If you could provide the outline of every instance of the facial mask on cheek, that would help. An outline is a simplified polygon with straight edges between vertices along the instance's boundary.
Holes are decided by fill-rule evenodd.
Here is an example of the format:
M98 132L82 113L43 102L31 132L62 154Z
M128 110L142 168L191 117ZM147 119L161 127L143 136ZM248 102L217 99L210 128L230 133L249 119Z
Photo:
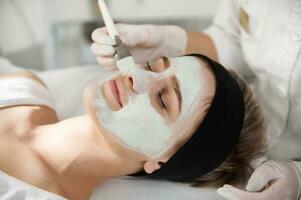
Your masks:
M99 121L104 128L117 139L119 143L128 149L141 153L149 157L153 157L159 154L166 148L166 144L170 138L171 134L171 131L162 116L155 110L151 104L149 94L150 84L146 80L160 80L160 76L146 71L140 67L135 65L129 65L129 62L125 62L119 61L119 65L121 74L126 75L130 74L135 77L135 91L139 94L128 94L128 103L121 109L117 111L112 111L108 106L102 94L98 94L98 98L94 100L94 106L96 109L96 114ZM98 88L100 88L101 84L100 82Z
M111 111L102 99L96 100L94 105L99 108L100 112L97 112L97 116L103 127L107 129L108 131L119 139L121 144L125 147L131 150L145 154L147 156L152 157L161 152L165 149L165 145L170 137L171 131L169 127L165 125L163 118L152 108L148 94L143 94L130 98L128 103L125 107L118 111L114 112Z
M193 113L189 111L194 111L198 108L194 105L198 105L198 102L202 85L199 79L201 78L200 63L193 57L182 57L173 59L172 60L170 68L160 75L162 77L166 77L171 75L175 75L179 81L183 99L182 112L176 122L168 126L163 118L153 107L150 102L150 98L147 89L150 88L151 81L148 84L147 80L153 80L155 78L154 73L146 72L145 70L137 69L139 66L125 66L122 71L124 73L132 73L135 80L144 81L143 86L137 88L143 88L136 96L129 96L128 104L118 111L111 111L102 96L94 101L94 105L97 109L96 113L99 121L110 133L117 137L120 143L125 147L131 150L142 153L147 156L153 158L160 155L170 148L179 137L180 132L183 132L188 119Z

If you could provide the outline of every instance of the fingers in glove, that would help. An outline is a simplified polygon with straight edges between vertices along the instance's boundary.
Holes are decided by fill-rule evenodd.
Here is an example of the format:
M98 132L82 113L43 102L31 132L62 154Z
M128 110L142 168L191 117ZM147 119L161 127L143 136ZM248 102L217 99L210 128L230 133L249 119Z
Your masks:
M108 45L100 45L96 43L93 43L91 46L91 50L95 55L100 56L113 56L115 54L115 50L112 46Z
M281 177L273 172L275 172L275 168L274 161L269 161L264 163L254 171L250 178L246 187L246 190L249 191L254 192L259 191L263 189L267 186L268 186L270 182L276 179L280 178Z
M114 39L113 39L109 36L105 27L101 28L99 28L93 31L91 36L93 41L99 44L104 45L109 45L111 46L116 44Z
M224 197L229 200L263 200L262 196L260 193L254 192L250 192L238 189L230 185L224 185L223 187L218 189L217 192L220 195Z
M262 192L261 191L262 198L266 199L279 200L292 200L297 198L290 190L290 188L285 188L290 185L289 184L286 179L279 179L277 180L272 182L268 188Z
M106 68L104 69L111 71L117 68L117 65L115 60L114 57L109 57L97 56L97 58L96 58L98 63L103 66Z
M148 42L148 40L150 37L150 25L139 25L121 24L117 24L116 27L120 35L120 37L122 41L126 46L131 47L139 45L142 45Z

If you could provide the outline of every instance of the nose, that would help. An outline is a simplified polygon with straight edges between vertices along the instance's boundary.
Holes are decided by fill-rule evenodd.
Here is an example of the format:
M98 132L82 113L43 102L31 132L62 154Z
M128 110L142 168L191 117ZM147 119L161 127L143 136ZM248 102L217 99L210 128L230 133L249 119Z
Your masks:
M144 93L148 92L150 88L160 80L163 78L162 75L157 73L146 71L142 69L138 69L134 70L131 70L129 73L129 79L132 83L132 89L137 93Z
M133 80L132 76L128 75L127 74L124 78L124 82L127 89L129 91L135 92L133 86Z

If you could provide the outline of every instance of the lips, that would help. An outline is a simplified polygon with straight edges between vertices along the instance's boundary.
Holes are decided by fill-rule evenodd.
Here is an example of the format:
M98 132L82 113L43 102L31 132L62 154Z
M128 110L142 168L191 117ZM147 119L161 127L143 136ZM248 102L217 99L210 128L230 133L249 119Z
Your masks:
M110 80L109 82L111 90L115 100L116 100L116 101L120 106L121 108L122 106L122 104L120 96L120 92L117 82L117 80Z

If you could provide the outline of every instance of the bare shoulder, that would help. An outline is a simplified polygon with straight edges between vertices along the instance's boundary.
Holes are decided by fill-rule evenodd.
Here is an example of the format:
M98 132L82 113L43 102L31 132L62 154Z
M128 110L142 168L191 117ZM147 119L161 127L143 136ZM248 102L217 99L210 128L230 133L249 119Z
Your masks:
M28 105L22 105L18 106L10 106L12 107L7 106L1 107L0 105L0 119L4 118L7 119L21 119L19 118L31 120L32 123L38 125L49 122L50 123L56 121L57 121L57 117L56 113L53 109L46 107L48 106ZM30 71L21 71L19 72L13 72L2 74L0 76L0 80L6 79L19 78L26 78L31 79L39 83L45 87L47 87L37 75Z
M1 109L0 110L0 121L2 122L3 126L0 127L0 134L9 131L15 130L15 132L18 132L17 135L22 135L26 134L36 127L40 125L43 125L55 123L59 121L56 112L50 108L46 107L47 106L31 105L33 106L27 105L19 105L21 106L16 106L8 107Z
M46 106L38 105L23 105L5 106L1 106L0 104L0 120L3 121L3 120L8 122L7 123L12 121L19 120L23 122L25 121L33 125L38 125L57 122L58 118L56 112L52 109ZM2 74L0 76L0 80L6 79L21 78L27 78L35 81L46 87L46 86L42 81L37 75L30 71L22 71L18 72L13 72Z

